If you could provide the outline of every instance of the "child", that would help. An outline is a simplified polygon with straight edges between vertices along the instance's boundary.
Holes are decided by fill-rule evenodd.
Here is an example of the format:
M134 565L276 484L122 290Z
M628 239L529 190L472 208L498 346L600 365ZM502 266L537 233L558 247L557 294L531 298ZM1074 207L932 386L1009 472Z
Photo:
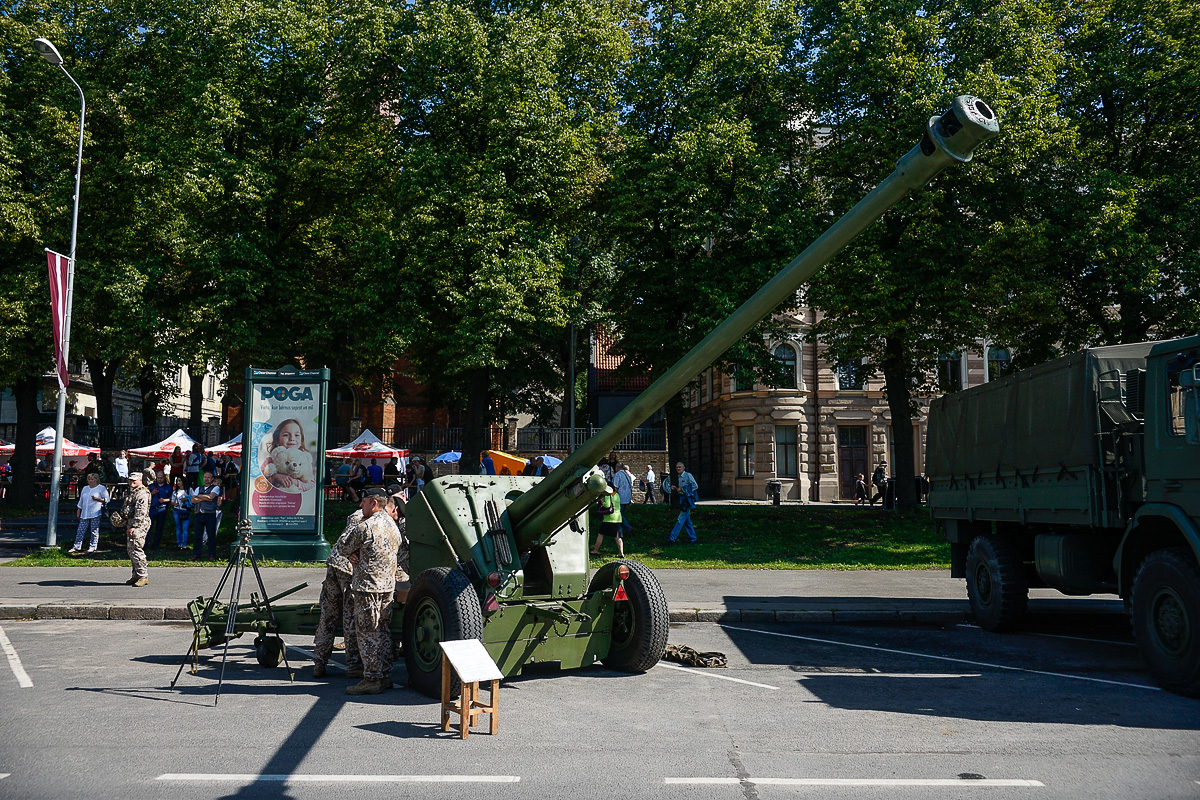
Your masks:
M868 494L863 474L857 474L854 493L855 505L864 505L868 500Z
M617 491L610 482L608 486L608 493L600 497L597 503L597 510L601 516L601 525L593 549L589 552L593 555L599 555L599 551L604 539L605 534L615 537L619 557L624 559L623 542L623 529L621 507L621 501Z

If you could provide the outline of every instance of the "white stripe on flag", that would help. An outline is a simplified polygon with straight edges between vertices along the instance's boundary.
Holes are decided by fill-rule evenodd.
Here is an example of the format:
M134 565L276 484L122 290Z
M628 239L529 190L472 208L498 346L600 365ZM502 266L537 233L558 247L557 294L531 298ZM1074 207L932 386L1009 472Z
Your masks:
M48 249L47 254L51 300L51 309L54 338L56 366L60 388L65 389L69 381L66 361L63 351L63 343L66 337L66 310L68 286L69 258Z

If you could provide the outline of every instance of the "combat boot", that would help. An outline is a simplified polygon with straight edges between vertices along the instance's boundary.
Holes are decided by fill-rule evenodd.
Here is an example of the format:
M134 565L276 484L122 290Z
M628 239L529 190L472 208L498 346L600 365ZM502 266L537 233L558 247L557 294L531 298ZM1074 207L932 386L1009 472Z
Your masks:
M138 576L135 574L130 577L126 582L125 580L125 584L132 586L138 580Z
M147 577L141 577L136 580L131 586L137 587L141 587L148 586L149 582Z
M313 678L322 678L326 677L326 666L323 664L315 664L313 668Z
M381 681L384 690L388 690L392 689L394 685L391 676L384 676Z
M359 667L360 668L351 668L346 671L346 678L363 678L364 675L363 668Z
M371 680L365 679L345 690L348 695L370 695L379 694L383 692L385 688L384 681L380 680Z

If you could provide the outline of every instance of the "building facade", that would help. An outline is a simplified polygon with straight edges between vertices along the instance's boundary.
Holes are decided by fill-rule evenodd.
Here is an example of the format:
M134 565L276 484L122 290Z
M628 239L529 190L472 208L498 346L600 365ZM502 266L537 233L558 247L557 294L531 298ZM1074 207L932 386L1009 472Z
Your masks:
M896 436L881 377L866 381L857 365L837 364L826 357L825 347L803 341L805 331L816 322L816 311L801 308L794 320L794 335L767 344L770 351L783 365L788 379L779 388L743 382L712 367L701 374L686 395L688 409L684 426L684 448L687 467L699 481L702 496L766 500L768 482L779 481L784 499L807 501L852 500L856 476L861 473L869 480L877 465L886 460L890 477ZM943 391L954 391L982 383L1008 372L1008 352L983 342L977 352L945 354L930 370L936 370L937 384ZM917 398L918 412L907 435L914 437L914 474L923 475L927 413L930 397Z

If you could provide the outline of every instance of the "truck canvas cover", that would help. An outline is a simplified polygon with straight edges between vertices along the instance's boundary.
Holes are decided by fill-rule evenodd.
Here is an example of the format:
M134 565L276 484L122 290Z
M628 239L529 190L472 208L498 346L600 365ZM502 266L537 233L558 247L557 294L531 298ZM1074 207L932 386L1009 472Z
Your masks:
M1046 363L981 386L935 399L931 405L927 446L927 474L930 479L1006 473L1099 466L1097 403L1103 380L1106 399L1117 392L1116 376L1142 367L1154 343L1138 343L1090 349Z

